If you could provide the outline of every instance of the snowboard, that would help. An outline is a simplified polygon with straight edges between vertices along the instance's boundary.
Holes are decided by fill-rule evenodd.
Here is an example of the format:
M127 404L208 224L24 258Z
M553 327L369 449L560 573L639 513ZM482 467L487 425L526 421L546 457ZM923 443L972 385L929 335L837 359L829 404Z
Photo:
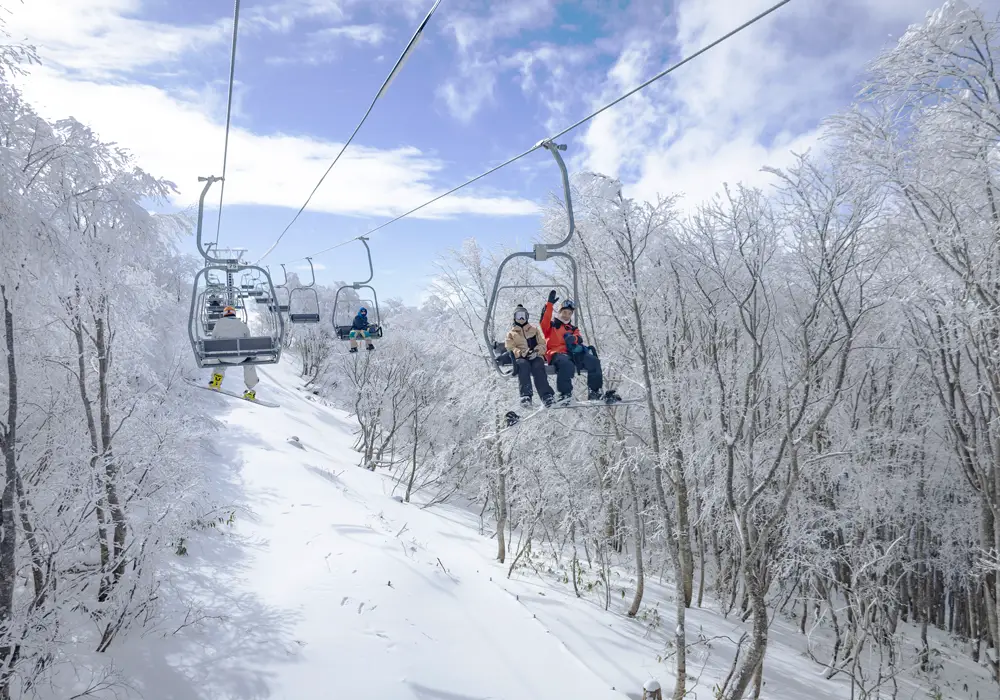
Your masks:
M214 389L206 384L201 384L185 377L185 381L193 386L217 393L223 394L249 402L261 405L267 407L276 408L281 407L277 404L259 399L247 399L240 393L230 390L224 388Z
M630 399L628 400L619 400L611 403L607 403L601 400L595 401L571 401L567 403L555 403L550 406L534 407L530 407L530 411L527 415L521 416L515 410L508 411L506 415L507 425L500 430L498 434L505 432L515 427L525 421L549 409L590 408L597 408L601 407L610 408L623 405L632 405L644 403L644 399Z
M603 401L571 401L568 403L556 403L549 407L553 409L578 408L601 408L599 407L611 408L624 405L633 405L645 403L645 399L629 399L616 401L612 403L607 403Z

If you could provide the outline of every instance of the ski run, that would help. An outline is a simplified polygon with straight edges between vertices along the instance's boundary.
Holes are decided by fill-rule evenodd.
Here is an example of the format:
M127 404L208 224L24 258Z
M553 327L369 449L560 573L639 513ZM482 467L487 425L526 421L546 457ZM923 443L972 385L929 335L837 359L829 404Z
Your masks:
M638 620L625 617L625 594L635 583L621 571L614 571L610 611L592 573L584 576L589 592L578 599L562 571L543 561L514 571L496 562L489 521L481 521L475 508L400 502L400 489L389 476L359 468L351 416L305 391L296 373L284 364L261 369L261 390L282 405L277 411L220 395L216 407L224 426L215 439L218 461L209 466L220 497L233 506L231 522L197 532L173 564L165 588L174 617L161 630L113 649L114 663L138 697L178 700L373 698L400 700L514 700L529 699L622 700L642 697L642 688L651 678L670 688L671 590L652 575L646 585L650 603ZM775 700L850 699L849 682L823 679L823 666L809 660L795 625L779 618L773 622L763 697ZM734 614L727 619L709 609L689 610L689 697L709 700L730 668L732 643L748 628ZM944 655L941 679L948 698L987 698L992 691L988 677L943 638L934 640ZM898 679L901 698L928 698L925 682L905 673ZM915 649L917 628L910 628L904 650Z

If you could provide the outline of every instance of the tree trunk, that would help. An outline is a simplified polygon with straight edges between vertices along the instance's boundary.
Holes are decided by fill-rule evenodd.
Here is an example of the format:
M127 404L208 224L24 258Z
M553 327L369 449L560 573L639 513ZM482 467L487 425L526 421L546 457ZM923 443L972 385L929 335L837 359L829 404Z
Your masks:
M110 549L108 545L107 521L103 483L103 479L95 468L100 457L100 447L98 431L86 382L86 364L83 325L78 314L74 319L72 330L77 345L77 379L92 449L89 472L97 483L95 511L98 527L98 538L101 570L106 573L110 567ZM102 575L98 591L98 601L103 603L108 599L110 592L110 582L106 575Z
M743 576L747 586L747 592L752 615L752 634L750 643L733 685L724 696L726 700L741 700L760 671L766 651L768 639L768 618L765 597L765 584L757 570L758 562L745 560L743 566ZM746 541L745 546L749 552L750 546Z
M507 523L508 517L507 501L506 496L506 477L504 461L498 439L495 446L497 465L498 465L497 476L497 557L498 562L502 564L505 562L506 551L504 529Z
M98 385L102 458L105 475L105 493L113 524L113 557L112 582L114 586L121 580L126 568L125 551L127 532L127 520L117 492L118 466L113 454L109 390L108 383L111 361L111 340L108 336L105 319L100 315L95 319L96 335L95 340L98 357ZM106 310L106 300L102 299L100 307L101 314Z
M418 443L418 432L419 426L418 422L419 406L415 395L414 401L413 424L413 446L411 458L412 462L404 500L408 503L410 499L417 469Z
M650 422L651 440L656 461L654 468L654 482L657 501L663 519L666 536L674 568L675 585L678 598L676 602L677 616L674 638L676 649L676 682L672 700L682 700L686 695L686 635L685 622L690 588L687 584L687 579L685 565L680 553L680 541L685 535L674 528L667 502L663 481L661 461L661 450L656 419L652 378L647 347L643 329L642 318L637 299L633 297L632 302L633 312L636 323L636 335L646 388L647 408ZM690 552L689 536L687 551Z
M627 613L628 617L635 617L640 607L644 591L643 545L642 522L639 498L630 466L625 468L626 481L632 502L634 533L633 537L635 556L637 585L632 603Z
M18 656L18 649L14 642L14 593L16 574L15 484L17 479L16 451L18 410L17 375L14 336L14 321L10 301L7 296L5 287L0 284L0 297L3 301L5 347L7 358L7 374L8 394L6 420L0 438L0 448L3 452L5 468L5 482L0 502L0 630L5 638L0 638L0 700L9 700L11 672Z

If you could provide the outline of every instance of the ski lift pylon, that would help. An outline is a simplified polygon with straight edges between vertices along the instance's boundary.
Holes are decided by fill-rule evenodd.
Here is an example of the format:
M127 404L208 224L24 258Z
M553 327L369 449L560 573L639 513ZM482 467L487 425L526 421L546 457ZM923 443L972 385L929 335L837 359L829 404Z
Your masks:
M315 289L315 274L311 257L307 257L311 275L311 281L308 285L296 287L289 292L289 320L293 323L318 323L320 319L320 311L318 294ZM310 309L307 311L295 310L295 301L297 297L302 299L303 308Z
M369 328L370 337L382 338L382 328L376 290L369 284L374 275L370 249L366 237L362 236L358 238L365 245L370 274L366 280L345 285L338 288L335 297L333 315L333 326L338 338L342 340L349 340L353 316L353 312L341 313L341 295L344 290L351 289L355 290L368 289L372 292L373 301L361 300L365 304L375 309L375 323Z
M566 150L566 145L545 141L538 144L553 155L560 170L568 221L568 234L558 243L535 243L532 251L521 251L512 253L502 260L498 267L494 284L486 312L483 330L483 336L487 346L493 357L493 366L502 377L512 377L515 373L514 365L502 341L498 341L494 335L494 325L497 301L501 290L507 289L552 288L566 289L565 285L501 285L504 267L512 260L519 257L528 257L539 263L554 258L561 258L568 261L572 276L573 298L577 304L576 312L580 326L586 330L584 324L584 317L579 305L578 271L575 259L568 253L557 250L568 244L575 232L575 224L568 172L560 152ZM555 368L546 364L546 373L555 374ZM509 366L510 370L505 370L504 366Z
M204 204L206 195L212 184L222 178L212 176L198 178L199 182L206 182L199 199L196 242L199 252L206 261L206 266L197 272L193 281L188 330L189 338L198 368L223 364L273 364L279 362L284 335L284 321L279 312L262 313L262 320L267 334L241 338L216 339L211 336L215 323L208 316L209 293L216 295L224 306L236 306L243 286L235 280L242 273L255 273L263 286L264 280L273 298L274 287L268 272L262 268L241 262L243 249L235 249L224 255L211 244L205 247L202 243ZM216 272L224 279L225 283L210 281Z

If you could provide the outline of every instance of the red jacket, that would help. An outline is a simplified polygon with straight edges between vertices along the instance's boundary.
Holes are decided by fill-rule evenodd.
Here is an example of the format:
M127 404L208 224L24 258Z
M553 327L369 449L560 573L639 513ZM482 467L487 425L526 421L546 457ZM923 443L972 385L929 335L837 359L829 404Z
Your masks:
M564 335L570 333L577 337L577 342L582 344L582 337L578 328L574 325L565 323L557 318L553 318L554 312L554 305L550 302L546 302L539 325L546 340L546 360L551 362L552 356L557 353L568 353Z

